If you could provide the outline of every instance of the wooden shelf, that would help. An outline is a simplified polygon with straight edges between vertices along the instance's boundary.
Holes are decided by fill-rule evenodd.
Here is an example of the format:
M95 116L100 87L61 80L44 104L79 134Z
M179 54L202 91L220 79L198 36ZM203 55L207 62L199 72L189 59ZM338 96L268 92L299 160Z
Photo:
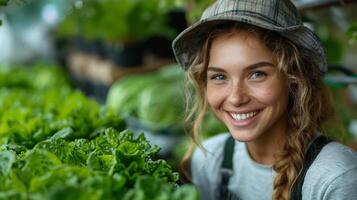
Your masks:
M111 60L103 59L95 55L88 54L81 52L74 52L69 55L67 61L69 70L71 74L76 77L89 80L93 82L106 85L110 85L122 77L132 74L137 74L144 73L157 70L158 69L174 62L172 59L159 59L155 57L151 56L146 56L144 59L144 63L142 66L130 67L124 67L116 66Z

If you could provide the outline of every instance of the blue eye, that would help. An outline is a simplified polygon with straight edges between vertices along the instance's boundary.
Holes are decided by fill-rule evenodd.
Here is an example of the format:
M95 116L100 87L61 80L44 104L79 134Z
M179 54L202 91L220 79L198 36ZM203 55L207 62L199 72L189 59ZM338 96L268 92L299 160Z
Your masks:
M216 74L218 75L213 75L209 78L212 80L224 80L225 78L225 76L221 74Z
M259 79L264 78L267 74L261 71L255 71L257 72L253 72L250 77L250 79Z

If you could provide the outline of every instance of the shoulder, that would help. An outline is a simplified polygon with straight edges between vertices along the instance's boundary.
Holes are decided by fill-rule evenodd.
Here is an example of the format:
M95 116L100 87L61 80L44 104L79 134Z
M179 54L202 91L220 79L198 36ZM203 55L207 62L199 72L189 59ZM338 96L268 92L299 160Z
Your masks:
M330 143L323 147L323 148L311 166L311 169L317 169L321 170L321 168L325 170L331 174L335 174L337 175L344 172L357 167L357 152L350 148L342 144L335 142L330 142ZM325 166L327 167L322 167Z
M336 142L332 142L323 147L323 148L310 167L307 171L303 187L303 195L304 199L331 199L335 198L342 199L351 199L351 195L357 199L357 183L357 152L346 146Z
M215 189L218 184L220 180L220 166L222 162L223 158L222 157L225 141L229 137L229 133L223 133L225 134L220 134L210 138L204 141L202 145L203 145L204 149L196 148L192 156L191 161L191 171L192 181L197 187L201 196L201 199L205 199L210 200L215 196Z
M215 136L211 137L204 141L202 145L204 149L199 148L197 147L194 152L192 158L192 162L199 163L203 164L207 166L207 161L209 161L209 163L216 163L220 161L223 153L224 145L228 137L230 136L229 133L223 133Z

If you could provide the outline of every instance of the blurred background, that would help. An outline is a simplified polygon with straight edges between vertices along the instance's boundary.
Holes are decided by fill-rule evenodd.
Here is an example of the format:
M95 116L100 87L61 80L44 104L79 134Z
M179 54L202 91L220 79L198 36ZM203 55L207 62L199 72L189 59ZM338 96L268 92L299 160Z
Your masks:
M144 132L147 138L162 149L159 156L167 159L176 166L189 143L183 129L184 102L184 74L175 62L171 48L171 43L174 37L188 26L198 20L203 10L213 0L8 0L0 0L0 49L0 134L9 134L15 125L21 127L15 134L30 135L35 138L44 133L44 124L55 122L53 127L75 127L89 134L95 133L99 119L103 125L132 129L137 133ZM327 52L329 68L324 80L331 89L336 109L336 117L325 128L328 135L357 149L357 14L357 0L295 0L294 2L299 9L306 25L315 31L321 39ZM204 139L227 130L208 112L202 130ZM100 114L101 109L110 110L111 114ZM31 106L33 110L24 112L22 108ZM41 112L52 112L51 119ZM70 112L71 119L62 120ZM33 125L36 118L37 126ZM78 118L84 119L78 123ZM97 115L93 115L95 109Z

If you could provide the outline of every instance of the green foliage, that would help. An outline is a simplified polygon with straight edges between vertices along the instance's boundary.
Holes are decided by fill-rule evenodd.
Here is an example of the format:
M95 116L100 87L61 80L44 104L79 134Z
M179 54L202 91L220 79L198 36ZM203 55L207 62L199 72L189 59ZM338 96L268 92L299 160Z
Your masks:
M226 126L214 116L214 115L211 111L207 113L205 117L204 122L201 129L203 138L208 138L217 134L221 133L228 132L228 130Z
M138 95L141 91L145 89L145 87L151 84L155 78L155 75L151 74L146 74L144 75L131 75L123 78L114 83L111 87L107 97L107 106L114 110L115 112L119 113L124 116L132 115L137 117L137 106L139 103Z
M126 117L131 116L139 119L153 131L163 128L174 127L178 133L182 134L182 123L184 108L184 95L183 93L184 89L183 85L184 73L177 65L172 65L155 72L139 75L129 76L124 79L120 80L113 85L110 90L107 99L107 106L122 116Z
M331 33L331 31L328 26L321 24L320 24L317 31L322 43L322 44L326 51L327 61L329 63L340 63L341 60L343 56L345 48L343 45L343 42L337 37Z
M190 25L198 21L200 18L205 9L215 2L215 0L175 0L176 5L183 7L187 10L187 19Z
M9 0L0 0L0 6L6 6Z
M145 39L151 36L163 36L169 38L173 38L176 33L167 25L168 13L169 11L174 8L173 0L166 1L158 0L142 1L144 0L107 0L103 1L99 0L88 0L83 2L83 7L77 8L73 5L71 13L66 18L61 25L59 29L60 34L68 35L72 36L78 34L82 35L89 39L99 39L124 42Z
M1 68L0 77L0 144L7 143L21 144L27 147L32 147L38 142L50 137L55 134L65 134L59 130L68 130L67 137L71 139L81 137L86 138L95 133L108 126L120 129L124 129L125 125L122 119L110 110L100 105L93 100L86 98L81 92L72 90L67 77L64 72L58 67L43 66L39 66L24 68Z
M331 92L333 100L333 105L335 110L335 114L334 114L332 119L330 119L327 124L326 122L324 125L324 132L330 137L344 143L347 143L353 140L352 134L349 132L348 128L352 120L353 119L357 116L357 112L353 109L349 109L348 104L348 102L346 102L346 88L341 88L344 86L336 85L330 85Z
M99 104L93 100L88 99L80 92L67 89L39 91L34 91L31 93L18 89L14 90L4 88L0 90L0 99L2 100L0 104L0 127L1 143L6 142L12 142L30 147L38 142L51 136L57 133L64 128L69 128L66 130L70 130L74 131L66 136L70 138L87 137L91 134L95 134L99 130L107 126L111 126L122 129L124 126L124 122L110 110L99 106Z
M153 126L156 124L159 126L157 128L163 127L178 126L182 128L182 120L184 116L184 96L183 81L180 76L175 79L170 78L168 79L161 77L161 79L153 80L154 82L145 89L141 93L139 97L138 112L138 117L145 122L150 122L154 123Z
M184 72L176 65L171 65L154 72L141 75L132 75L118 81L111 87L107 97L107 101L106 105L115 112L124 117L133 117L139 119L138 122L153 132L167 128L173 133L183 135L184 103L185 99L184 92ZM202 132L205 137L207 137L226 131L225 126L221 123L211 114L207 114L202 128Z
M0 0L0 8L7 5L7 4L9 0ZM0 20L0 27L2 24L2 20Z
M76 139L72 141L67 141L62 138L52 138L39 142L34 148L26 150L24 153L18 154L8 145L2 145L0 152L0 179L4 184L0 185L0 198L33 199L135 199L139 196L143 199L176 199L198 199L197 192L191 187L178 188L175 183L178 179L178 174L173 172L170 167L165 161L152 159L159 151L158 147L150 145L143 135L134 138L132 132L128 131L119 132L110 128L102 132L92 139Z
M0 88L18 88L30 90L44 90L55 89L59 87L62 88L70 88L71 85L68 77L64 71L60 68L58 66L54 66L42 64L37 64L31 67L15 66L0 66Z
M215 2L214 0L194 0L193 6L192 9L189 14L189 21L194 22L198 21L200 18L204 10L209 6Z
M114 199L132 199L140 196L140 199L180 199L180 198L189 200L198 199L196 190L190 186L180 188L175 184L179 177L164 160L153 160L159 151L158 146L151 146L143 134L135 138L132 132L127 131L117 132L124 129L123 120L110 110L87 98L81 92L72 90L69 83L65 79L54 76L54 74L63 75L60 69L36 68L25 68L1 68L0 77L5 80L0 83L0 199L65 199L74 200L81 199L85 200Z
M148 199L153 200L188 200L199 199L198 193L196 191L192 186L183 186L177 190L172 191L174 186L167 184L162 180L153 178L149 176L144 176L137 179L137 180L134 186L134 189L128 192L124 199L125 200L144 200Z
M349 28L347 32L347 34L350 38L350 40L352 43L357 42L357 23L352 23Z

